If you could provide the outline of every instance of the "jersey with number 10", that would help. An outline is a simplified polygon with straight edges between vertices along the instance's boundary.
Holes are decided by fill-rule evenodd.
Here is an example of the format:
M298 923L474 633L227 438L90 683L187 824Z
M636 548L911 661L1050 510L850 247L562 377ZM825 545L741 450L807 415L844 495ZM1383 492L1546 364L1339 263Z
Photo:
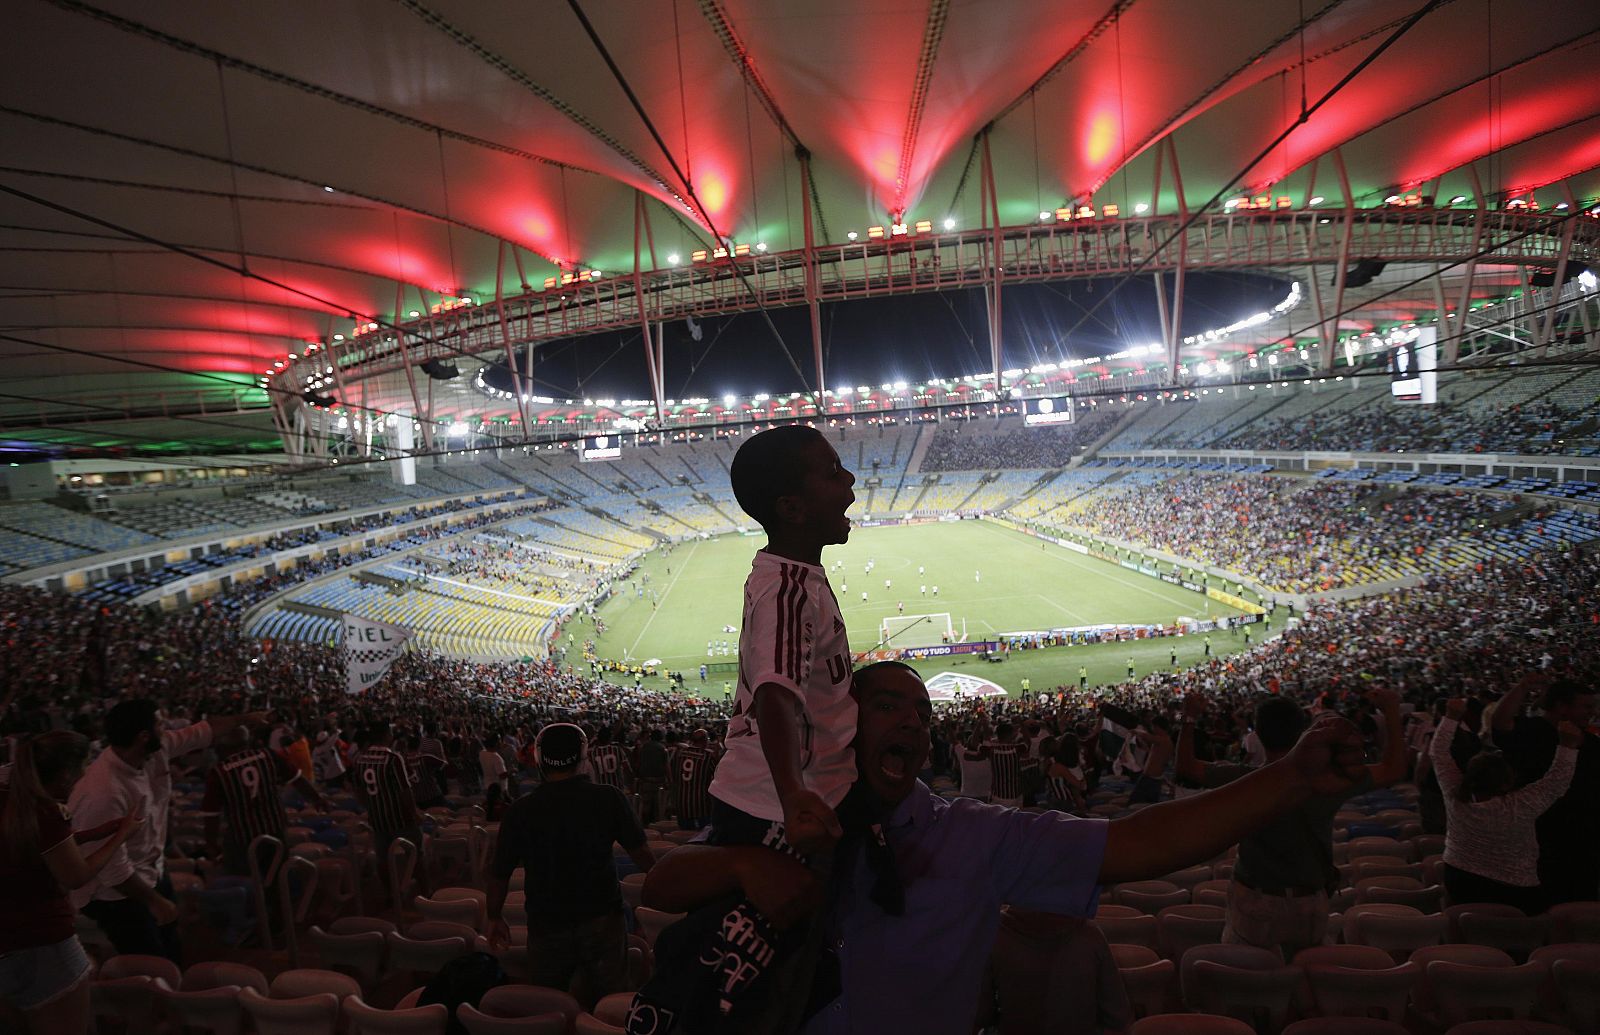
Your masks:
M589 762L596 782L625 791L631 782L632 776L626 746L619 744L603 744L590 749Z
M726 736L726 752L718 765L709 793L724 803L760 819L779 821L784 816L761 745L753 708L756 688L773 683L794 694L800 737L802 775L807 788L836 808L857 777L852 746L856 725L856 704L852 694L851 665L847 635L839 607L823 568L784 558L764 550L757 552L746 584L742 626L739 641L739 675L734 709Z

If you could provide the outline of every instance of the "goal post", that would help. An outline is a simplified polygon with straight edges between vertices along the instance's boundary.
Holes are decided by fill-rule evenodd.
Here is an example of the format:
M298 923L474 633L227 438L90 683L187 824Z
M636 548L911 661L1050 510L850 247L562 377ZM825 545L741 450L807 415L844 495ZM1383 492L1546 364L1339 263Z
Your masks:
M927 614L889 616L882 620L880 628L880 642L885 645L899 648L937 645L964 640L964 621L962 630L958 630L949 612Z

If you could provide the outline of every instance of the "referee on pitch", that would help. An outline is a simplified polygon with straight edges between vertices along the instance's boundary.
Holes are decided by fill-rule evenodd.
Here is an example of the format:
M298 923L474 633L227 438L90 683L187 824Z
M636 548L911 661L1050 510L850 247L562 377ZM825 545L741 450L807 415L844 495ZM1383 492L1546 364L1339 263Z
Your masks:
M626 958L627 940L621 893L613 857L613 844L620 844L639 869L647 872L654 863L641 823L624 795L615 787L595 783L580 772L588 747L582 729L568 722L547 725L535 740L536 758L543 780L538 788L517 800L502 819L486 893L491 943L498 948L509 944L509 930L502 913L511 875L519 867L524 868L530 983L566 990L576 974L582 974L581 995L591 1005L602 996L627 990Z

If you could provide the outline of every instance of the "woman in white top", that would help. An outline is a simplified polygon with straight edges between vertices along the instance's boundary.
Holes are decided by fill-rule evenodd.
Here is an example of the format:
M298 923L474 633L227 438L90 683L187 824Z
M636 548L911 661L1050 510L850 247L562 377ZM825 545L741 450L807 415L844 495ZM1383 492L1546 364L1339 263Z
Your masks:
M1535 829L1536 821L1565 793L1573 778L1582 731L1569 722L1559 724L1559 746L1545 776L1516 790L1514 771L1498 751L1484 750L1469 760L1464 773L1456 764L1448 750L1467 705L1464 699L1451 700L1430 746L1430 757L1444 795L1447 822L1444 854L1445 886L1451 903L1497 902L1512 905L1533 916L1545 909L1538 876L1539 849Z

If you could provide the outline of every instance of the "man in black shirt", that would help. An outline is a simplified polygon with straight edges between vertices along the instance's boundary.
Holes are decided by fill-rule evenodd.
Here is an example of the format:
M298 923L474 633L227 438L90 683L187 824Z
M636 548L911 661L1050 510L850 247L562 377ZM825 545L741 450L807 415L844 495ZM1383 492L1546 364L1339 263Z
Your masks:
M1520 715L1526 697L1540 679L1533 677L1523 680L1495 705L1492 723L1494 744L1506 753L1522 785L1534 781L1548 770L1558 745L1557 725L1565 720L1585 730L1574 775L1567 792L1537 820L1540 883L1550 905L1574 901L1595 901L1600 895L1600 739L1587 730L1596 713L1595 687L1568 678L1547 685L1541 695L1542 717Z
M1330 896L1339 875L1333 860L1332 826L1335 814L1350 796L1397 782L1405 773L1406 763L1397 692L1385 689L1369 692L1385 719L1384 754L1377 764L1362 766L1357 786L1333 794L1310 797L1243 838L1228 894L1227 917L1221 940L1225 943L1252 945L1277 952L1289 960L1301 949L1320 945L1326 941ZM1200 695L1189 695L1184 702L1184 719L1176 749L1176 771L1184 780L1208 788L1221 787L1247 775L1256 767L1222 762L1202 762L1194 754L1195 727L1206 711L1207 699ZM1304 709L1288 697L1265 697L1254 710L1254 727L1270 765L1289 755L1310 720Z
M635 770L637 777L637 790L643 822L648 824L658 820L664 813L664 797L668 776L668 757L661 728L651 728L641 741L638 748L638 758Z
M524 868L531 984L567 989L576 971L583 973L585 994L597 998L626 989L626 933L620 889L613 860L613 844L620 844L639 868L647 873L655 860L646 845L643 828L626 799L616 788L595 783L579 772L587 747L582 729L566 722L547 725L534 743L543 784L515 802L501 822L487 893L491 943L498 948L509 944L509 929L501 914L512 872Z

